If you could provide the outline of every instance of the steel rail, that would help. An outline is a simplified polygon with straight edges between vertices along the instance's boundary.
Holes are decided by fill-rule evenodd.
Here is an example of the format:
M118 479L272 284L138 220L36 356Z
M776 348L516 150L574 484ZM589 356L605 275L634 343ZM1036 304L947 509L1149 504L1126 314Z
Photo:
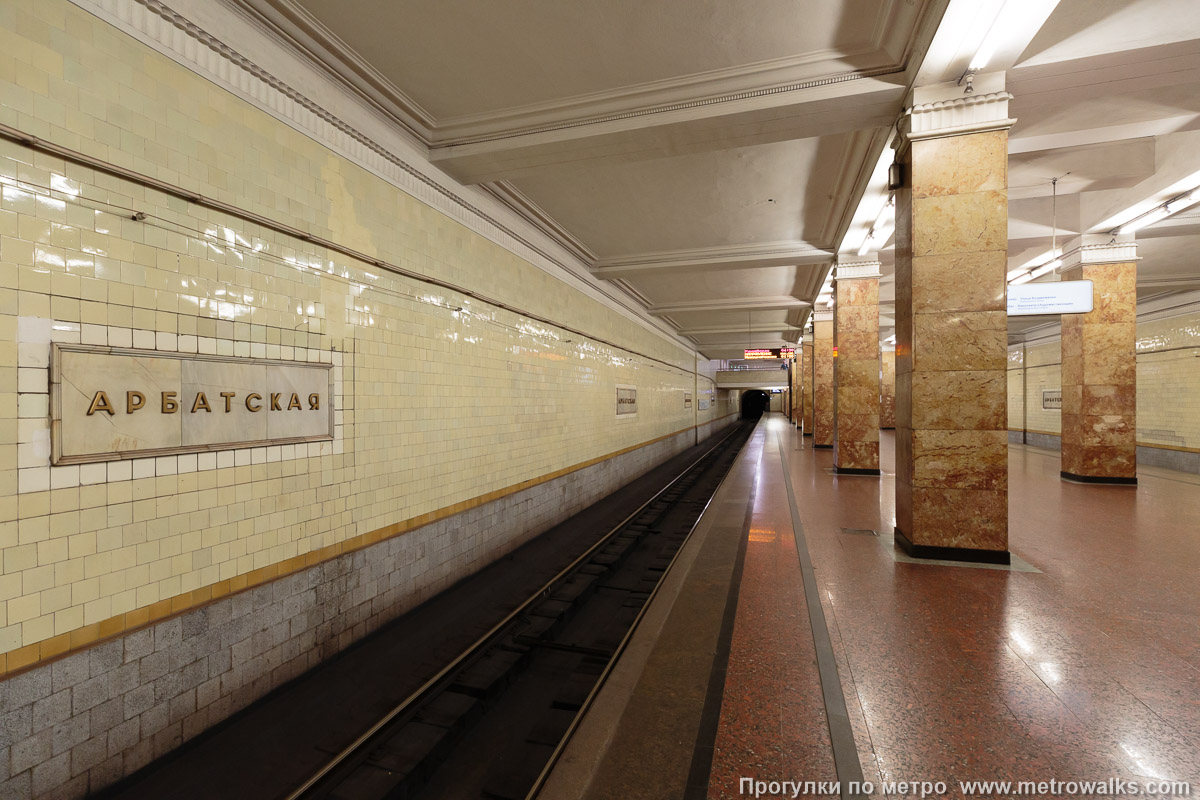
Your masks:
M527 794L525 800L535 800L540 793L562 754L577 730L583 718L604 686L620 657L627 648L653 601L682 554L711 504L743 454L739 453L729 471L723 477L705 503L703 508L668 564L661 577L652 590L589 693L530 790Z
M336 755L299 787L287 795L283 800L300 800L333 772L362 750L367 743L402 714L411 709L446 678L486 647L521 614L548 594L553 587L574 571L647 508L738 432L736 428L692 462L667 484L611 529L516 608L495 625Z

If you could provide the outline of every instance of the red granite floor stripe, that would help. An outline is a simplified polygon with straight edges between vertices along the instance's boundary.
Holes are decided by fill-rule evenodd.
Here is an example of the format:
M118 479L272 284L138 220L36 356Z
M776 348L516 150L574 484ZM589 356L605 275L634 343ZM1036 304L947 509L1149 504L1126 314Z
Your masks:
M710 782L709 798L742 798L737 782L744 777L766 780L833 781L835 774L816 661L785 489L777 474L773 480L764 479L780 471L773 442L769 439L749 534Z

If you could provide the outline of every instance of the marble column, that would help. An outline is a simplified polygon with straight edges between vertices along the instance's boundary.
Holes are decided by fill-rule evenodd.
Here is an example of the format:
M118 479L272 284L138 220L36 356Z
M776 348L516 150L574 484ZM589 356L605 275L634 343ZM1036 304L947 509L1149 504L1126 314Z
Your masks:
M896 363L894 347L886 346L880 353L880 427L884 430L891 430L895 428L895 395Z
M834 324L832 311L818 311L814 313L813 338L813 447L831 449L834 442L834 396L833 385L834 359L833 350Z
M794 426L800 426L800 360L793 357L792 362L787 366L788 376L787 390L788 394L788 417Z
M804 337L800 347L802 383L801 389L802 407L801 425L805 436L811 436L813 432L814 421L813 416L813 345L811 335Z
M896 542L915 557L1009 563L1006 404L1007 131L1012 124L1002 74L977 76L973 96L952 84L916 89L910 113L903 118L897 146L903 184L896 192L896 284L897 337L896 354Z
M1097 237L1086 236L1067 246L1061 273L1063 280L1093 282L1093 310L1087 314L1062 314L1062 478L1092 483L1136 484L1136 245L1132 240L1112 241L1112 236Z
M880 263L876 260L846 262L840 259L836 269L834 327L834 468L838 474L879 475L879 469L879 291Z

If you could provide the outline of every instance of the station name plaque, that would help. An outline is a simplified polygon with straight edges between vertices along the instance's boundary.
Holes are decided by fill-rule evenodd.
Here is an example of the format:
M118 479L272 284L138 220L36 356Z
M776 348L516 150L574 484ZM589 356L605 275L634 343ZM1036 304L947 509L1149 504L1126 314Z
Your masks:
M270 445L333 440L332 368L330 364L165 352L125 348L56 344L52 346L50 369L51 463L74 464Z

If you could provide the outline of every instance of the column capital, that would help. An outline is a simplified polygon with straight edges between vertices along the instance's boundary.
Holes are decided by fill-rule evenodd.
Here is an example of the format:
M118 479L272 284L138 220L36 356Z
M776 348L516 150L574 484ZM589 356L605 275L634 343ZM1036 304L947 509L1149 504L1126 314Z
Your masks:
M876 258L868 259L838 258L835 273L835 280L839 281L852 279L869 278L881 278L881 262Z
M808 333L803 336L801 341L801 345L807 345L811 346L813 342L813 333Z
M1137 254L1137 245L1132 234L1119 235L1103 234L1084 234L1068 242L1062 260L1062 264L1056 271L1061 274L1088 265L1135 262L1141 259Z
M969 94L953 82L914 89L912 97L912 105L903 112L899 122L896 149L914 141L977 133L1008 130L1017 121L1008 114L1008 103L1014 96L1004 89L1005 77L1003 72L976 76L974 80L974 92Z
M823 310L819 311L814 311L813 316L814 322L832 322L834 319L834 312L831 310Z

